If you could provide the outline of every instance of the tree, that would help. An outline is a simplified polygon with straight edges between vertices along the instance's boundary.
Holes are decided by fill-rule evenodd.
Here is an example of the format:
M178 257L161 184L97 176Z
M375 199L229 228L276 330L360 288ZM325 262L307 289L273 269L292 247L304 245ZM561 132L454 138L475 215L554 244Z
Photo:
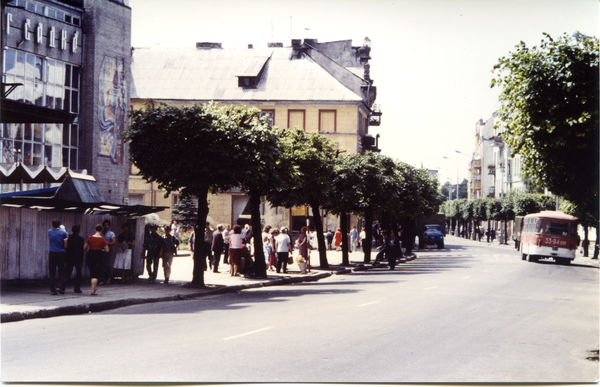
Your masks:
M287 207L298 206L310 206L312 209L319 249L320 268L328 268L326 248L323 232L323 226L320 212L321 204L327 200L328 193L331 182L336 154L334 144L325 137L317 133L306 134L302 129L283 130L282 142L283 147L282 158L274 170L281 178L278 188L271 190L267 195L268 200L274 205Z
M181 196L177 203L174 206L172 210L172 218L178 221L181 226L188 227L192 227L196 223L197 215L197 200L191 197L187 196Z
M219 190L228 190L237 183L230 171L239 167L236 148L230 145L240 136L237 132L232 130L221 110L214 104L180 107L162 105L158 107L130 111L131 124L125 134L125 139L129 141L130 159L139 170L141 175L149 182L157 182L160 188L164 189L167 197L173 191L181 191L182 196L193 196L198 198L198 214L195 225L196 239L195 250L198 255L204 252L204 232L206 219L209 211L207 196L209 192L215 193ZM195 259L194 263L192 284L204 287L204 270L206 264L203 259Z
M516 46L516 50L507 57L502 57L494 68L495 77L490 86L503 88L500 97L502 106L497 114L505 128L502 138L511 146L513 153L521 154L523 174L535 184L546 187L554 193L571 201L598 222L599 132L598 96L599 76L599 40L576 33L576 37L563 36L555 41L546 33L539 47L528 48L523 42Z
M231 106L223 109L229 132L237 135L230 139L229 146L234 149L236 153L235 157L237 166L229 172L236 182L236 186L246 192L250 196L251 218L254 242L255 271L256 277L266 277L266 269L262 237L262 228L260 212L261 197L277 187L280 182L280 178L276 168L282 157L282 144L280 140L282 132L276 129L272 129L266 117L260 117L260 111L255 108L250 108L243 106Z

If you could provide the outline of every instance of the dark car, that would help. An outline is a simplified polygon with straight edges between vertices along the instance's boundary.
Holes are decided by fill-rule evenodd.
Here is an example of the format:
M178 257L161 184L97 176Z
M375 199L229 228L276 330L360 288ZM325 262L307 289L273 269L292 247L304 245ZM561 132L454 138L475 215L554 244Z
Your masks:
M444 234L442 230L440 225L436 224L428 224L423 227L423 233L421 236L421 242L423 239L423 237L426 233L428 241L428 245L436 244L439 250L444 248Z

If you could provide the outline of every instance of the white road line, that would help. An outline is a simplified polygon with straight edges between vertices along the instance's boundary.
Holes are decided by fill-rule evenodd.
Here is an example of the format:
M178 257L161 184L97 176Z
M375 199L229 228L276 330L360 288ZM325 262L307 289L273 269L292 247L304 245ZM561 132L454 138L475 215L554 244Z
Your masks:
M461 279L467 279L472 277L470 276L468 276Z
M436 288L437 288L437 286L433 286L433 287L426 288L423 290L430 290Z
M381 300L377 301L376 301L360 305L357 306L360 307L361 307L370 305L381 302Z
M271 327L267 327L260 329L242 334L225 338L224 339L224 340L228 340L237 338L252 334L267 330L271 329Z

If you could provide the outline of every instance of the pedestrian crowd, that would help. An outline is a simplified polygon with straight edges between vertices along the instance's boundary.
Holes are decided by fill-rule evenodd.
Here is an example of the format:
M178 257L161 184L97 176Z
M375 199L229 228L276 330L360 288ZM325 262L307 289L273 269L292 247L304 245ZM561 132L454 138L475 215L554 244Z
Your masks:
M131 233L129 224L123 224L123 232L117 237L110 229L111 225L109 220L105 220L94 228L95 232L85 239L79 235L81 231L81 226L76 224L71 227L72 234L69 235L59 219L52 219L52 228L48 231L49 245L49 268L50 290L52 295L64 294L67 286L75 269L74 286L74 293L81 293L81 284L84 256L90 274L91 284L91 295L96 295L98 285L108 284L111 280L111 247L115 253L115 259L112 268L121 271L121 282L128 283L132 257L132 249L135 244L135 237ZM58 273L58 282L55 280Z

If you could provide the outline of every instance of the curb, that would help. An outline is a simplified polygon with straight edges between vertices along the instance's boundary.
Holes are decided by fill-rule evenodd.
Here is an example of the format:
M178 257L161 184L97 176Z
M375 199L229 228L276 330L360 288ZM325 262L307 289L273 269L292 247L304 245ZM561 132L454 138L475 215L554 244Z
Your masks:
M188 300L210 295L223 294L237 292L241 290L306 282L317 281L321 279L329 277L335 274L347 274L351 272L348 268L332 272L325 272L308 276L283 278L270 281L265 281L249 284L228 286L218 285L211 289L207 287L197 287L203 290L195 293L175 295L171 296L148 298L134 298L102 302L98 303L76 305L53 308L28 312L20 312L2 313L0 316L0 323L4 323L22 321L32 319L84 314L109 310L128 306L151 303ZM189 285L183 285L183 287L193 287Z

